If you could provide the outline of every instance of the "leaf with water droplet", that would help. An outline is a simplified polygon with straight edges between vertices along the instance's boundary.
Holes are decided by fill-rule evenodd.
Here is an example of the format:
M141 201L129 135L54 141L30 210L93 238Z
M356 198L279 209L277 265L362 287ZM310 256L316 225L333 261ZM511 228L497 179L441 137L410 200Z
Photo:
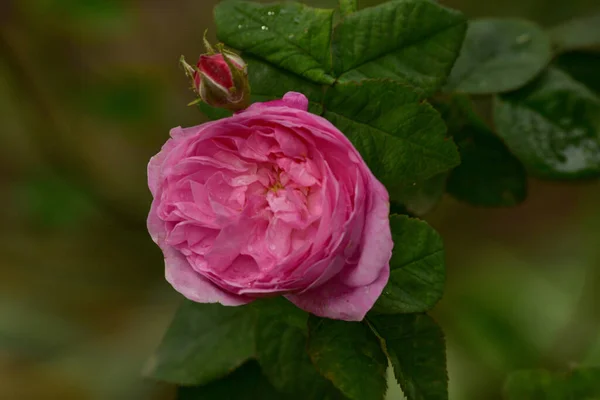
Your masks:
M541 28L529 21L514 19L478 19L470 22L466 37L460 54L449 77L448 82L444 90L448 92L459 92L475 94L485 94L512 91L523 86L535 78L547 65L552 58L550 40Z
M314 82L322 84L332 84L335 80L330 74L332 57L330 50L333 10L312 8L299 3L261 4L243 1L223 1L215 7L215 20L219 39L231 47L269 62L275 66L299 75ZM237 29L241 24L245 29Z
M332 41L333 61L333 69L340 82L355 82L367 79L378 79L385 78L411 85L425 97L436 92L445 81L458 55L466 27L466 19L460 12L446 8L432 1L412 0L387 2L375 7L366 8L345 16L335 28Z
M496 98L494 115L497 131L511 150L524 164L530 173L542 178L553 179L583 178L600 176L600 98L584 86L559 69L553 67L535 82L516 92Z

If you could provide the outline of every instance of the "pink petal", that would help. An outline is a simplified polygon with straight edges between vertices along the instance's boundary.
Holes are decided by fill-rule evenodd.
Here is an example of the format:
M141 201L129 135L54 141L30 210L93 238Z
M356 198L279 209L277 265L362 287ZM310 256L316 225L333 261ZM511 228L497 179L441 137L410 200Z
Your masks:
M163 178L162 170L164 162L168 155L176 146L176 141L170 138L162 147L159 153L152 157L149 162L147 167L148 181L149 188L153 196L155 197L158 191L159 187L162 182Z
M147 221L147 227L153 241L161 246L166 238L167 234L166 230L165 223L158 215L157 209L159 204L159 199L154 199L151 205L151 209L148 216Z
M267 102L257 103L253 104L245 110L236 115L242 115L247 112L252 112L274 107L286 107L303 111L307 111L309 102L307 98L303 94L296 92L289 92L280 100L275 100Z
M216 54L211 56L203 55L201 56L197 65L198 69L218 85L228 89L233 87L233 81L232 74L229 67L221 54Z
M295 92L290 91L284 95L282 101L289 107L298 109L303 111L307 111L309 102L305 95L301 93Z
M306 145L301 139L300 137L296 135L294 131L290 129L279 127L275 127L274 132L274 136L280 147L282 152L287 156L291 157L295 157L306 156L308 152Z
M353 287L345 285L335 278L332 279L325 284L313 290L305 292L301 294L295 294L284 296L290 301L300 308L321 317L350 321L361 321L372 307L381 293L389 278L389 265L386 266L380 270L380 274L376 280L369 285L365 286Z
M226 306L236 306L246 304L254 300L248 297L232 294L225 291L218 287L207 279L193 270L184 256L176 250L170 247L164 247L163 251L165 259L165 276L167 281L180 293L190 300L200 303L219 303Z
M291 246L291 237L292 229L287 223L278 218L273 218L270 223L267 229L265 238L269 252L276 258L281 259L289 254Z
M362 251L357 266L344 277L344 283L351 286L359 286L369 284L380 277L380 269L388 265L391 258L393 244L389 221L389 205L387 192L383 185L377 181L373 180L370 205L367 215L362 238Z

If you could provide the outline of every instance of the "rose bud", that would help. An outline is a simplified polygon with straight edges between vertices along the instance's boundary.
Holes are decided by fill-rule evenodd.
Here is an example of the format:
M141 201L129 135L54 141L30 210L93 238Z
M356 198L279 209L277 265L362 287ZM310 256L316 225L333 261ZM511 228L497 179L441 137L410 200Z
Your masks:
M212 106L237 111L246 108L249 104L250 89L247 74L247 67L243 59L234 53L224 49L222 45L217 46L218 52L216 52L205 39L205 43L208 53L200 56L196 69L188 64L182 55L180 62L192 82L192 88L199 96L198 101L202 101Z
M360 321L379 297L389 277L389 265L393 244L390 230L388 193L385 187L377 180L350 141L326 119L308 112L308 99L300 93L290 92L280 100L254 104L230 117L188 128L173 128L170 138L148 164L148 181L153 200L147 222L150 235L162 250L165 258L166 278L176 290L192 301L233 306L245 304L262 297L283 296L298 307L319 316L344 320Z

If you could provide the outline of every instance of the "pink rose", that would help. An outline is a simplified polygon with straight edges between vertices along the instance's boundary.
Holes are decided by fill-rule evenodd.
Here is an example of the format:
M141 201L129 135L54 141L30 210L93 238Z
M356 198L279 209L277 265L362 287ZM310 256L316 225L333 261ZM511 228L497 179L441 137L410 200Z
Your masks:
M390 232L388 194L384 186L373 176L358 152L341 132L325 119L307 112L308 101L302 94L290 92L281 100L255 104L231 117L190 128L174 128L168 141L148 165L149 186L154 198L148 219L148 230L165 255L166 278L176 290L192 301L233 306L248 303L257 298L282 295L301 309L323 317L346 320L362 320L381 293L389 277L389 262L393 245Z

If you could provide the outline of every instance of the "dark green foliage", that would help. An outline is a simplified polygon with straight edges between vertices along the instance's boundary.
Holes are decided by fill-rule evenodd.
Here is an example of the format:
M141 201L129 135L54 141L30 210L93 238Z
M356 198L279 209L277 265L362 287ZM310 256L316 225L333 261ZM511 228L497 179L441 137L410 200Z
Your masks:
M527 175L523 164L513 155L502 141L496 136L482 119L473 111L473 105L467 96L461 95L454 95L442 100L438 100L435 104L442 114L448 126L448 132L457 143L461 157L461 164L450 173L446 188L449 193L458 199L477 206L492 207L507 207L514 206L524 201L527 193Z
M476 94L486 94L511 91L520 88L530 81L544 69L551 60L551 46L549 38L538 26L531 22L523 20L501 19L482 19L471 22L459 57L450 75L445 91L453 91Z
M234 307L226 307L219 304L199 304L186 300L177 312L157 351L150 361L148 376L169 382L187 385L197 385L207 383L215 379L223 377L255 355L254 337L255 313L250 306Z
M555 68L551 68L535 82L516 92L498 97L495 104L494 117L497 131L511 150L525 165L529 172L539 177L549 179L583 178L600 176L600 100L597 95L565 73Z
M384 398L387 388L386 378L387 360L381 348L377 338L365 323L358 322L346 322L320 318L311 316L309 320L309 335L308 350L311 359L321 374L331 381L347 398L354 400L380 400Z
M438 233L425 222L420 220L404 216L392 215L390 219L392 234L395 245L390 265L390 278L380 297L371 312L387 314L424 312L431 309L442 296L445 279L445 267L443 243Z
M408 399L413 400L448 400L445 341L442 331L432 318L425 314L409 314L388 316L382 315L368 317L376 332L381 338L394 370L395 377Z
M226 400L237 400L241 399L254 400L279 400L283 398L283 394L276 391L263 374L258 363L254 361L250 361L240 367L230 374L223 378L211 382L203 386L182 387L178 388L177 396L177 400L209 400L213 399Z

